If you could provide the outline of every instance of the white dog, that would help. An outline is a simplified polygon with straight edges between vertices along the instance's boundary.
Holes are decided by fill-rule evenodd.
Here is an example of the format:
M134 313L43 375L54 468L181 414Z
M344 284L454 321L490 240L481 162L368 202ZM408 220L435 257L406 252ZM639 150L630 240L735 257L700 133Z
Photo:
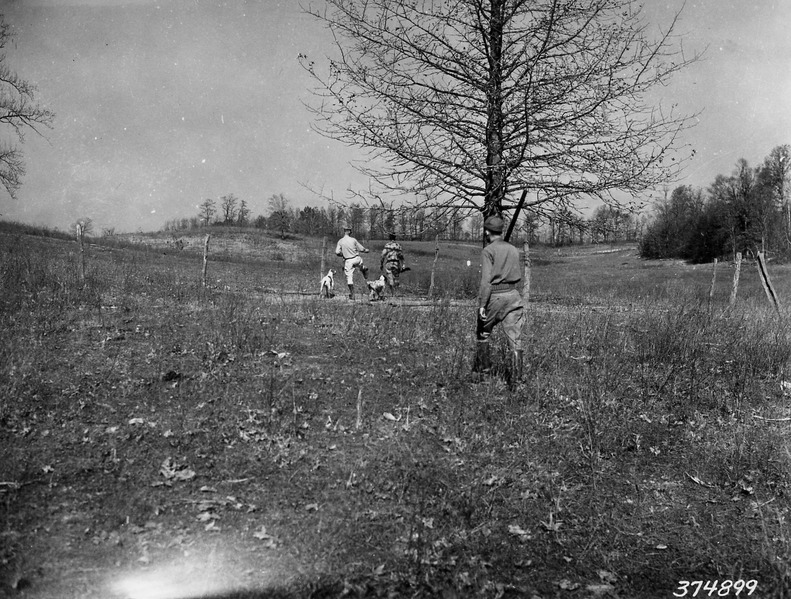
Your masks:
M321 282L320 293L320 297L325 298L332 298L334 295L334 277L336 273L336 269L330 268L327 274L322 278Z
M371 281L365 281L370 291L369 296L370 301L384 300L385 276L381 275L378 279Z

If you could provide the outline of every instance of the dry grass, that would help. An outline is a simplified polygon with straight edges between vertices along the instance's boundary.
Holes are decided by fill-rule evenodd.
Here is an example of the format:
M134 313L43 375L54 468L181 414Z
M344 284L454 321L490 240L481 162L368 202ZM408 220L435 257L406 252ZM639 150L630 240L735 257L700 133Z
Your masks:
M302 263L227 258L210 264L212 287L201 288L198 256L120 248L90 248L87 285L80 284L73 242L4 233L1 237L3 301L0 316L0 501L0 568L5 586L21 587L28 597L133 597L136 592L116 586L125 575L151 581L168 565L198 585L189 596L233 597L304 596L669 597L681 580L758 580L759 596L789 595L789 451L786 371L791 350L787 320L766 309L755 275L745 266L738 305L727 309L730 277L722 267L712 307L708 303L710 268L639 261L629 249L607 253L535 250L525 384L513 392L497 379L473 386L467 378L473 344L472 307L456 301L474 296L478 247L442 245L437 284L440 301L424 307L325 301L293 293L317 286L319 258ZM425 295L434 244L408 244L407 292ZM496 337L495 359L504 360L505 342Z

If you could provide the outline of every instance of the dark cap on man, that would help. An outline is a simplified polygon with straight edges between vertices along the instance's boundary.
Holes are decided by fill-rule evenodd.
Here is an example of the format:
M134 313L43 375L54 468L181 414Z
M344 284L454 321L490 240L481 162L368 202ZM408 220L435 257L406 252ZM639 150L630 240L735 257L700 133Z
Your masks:
M497 234L502 234L504 227L504 221L500 216L496 215L492 215L485 219L484 225L484 229L490 232Z

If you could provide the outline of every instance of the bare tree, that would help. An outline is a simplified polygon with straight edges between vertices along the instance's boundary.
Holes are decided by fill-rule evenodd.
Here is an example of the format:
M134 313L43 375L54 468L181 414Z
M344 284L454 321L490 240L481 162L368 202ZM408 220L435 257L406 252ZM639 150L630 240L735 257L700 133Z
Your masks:
M354 234L362 237L366 237L365 214L365 208L357 203L353 203L349 208L347 216L347 224L351 227L354 232Z
M271 213L281 211L286 211L289 209L290 203L284 194L281 193L277 194L273 194L267 201Z
M729 187L731 194L728 204L734 228L734 238L744 251L751 250L755 253L764 250L764 241L760 212L761 206L755 201L756 179L755 171L744 158L739 158L730 178Z
M214 200L210 199L205 199L199 206L199 217L203 223L204 226L208 226L216 212Z
M250 210L245 199L240 200L239 208L237 214L237 222L240 226L244 226L248 223L250 215Z
M691 117L664 111L645 95L697 58L685 56L675 31L678 15L658 34L652 37L635 0L326 0L320 5L309 4L304 10L325 23L336 40L336 53L325 65L300 54L301 65L313 76L315 100L307 106L316 117L314 128L328 137L367 150L372 158L357 168L388 190L411 194L416 205L434 208L460 207L489 214L512 208L512 194L526 189L531 194L525 205L547 204L546 209L572 204L581 196L596 197L612 204L627 204L616 191L636 193L657 186L674 174L684 160L668 154L678 146L678 133L692 124Z
M458 210L455 210L449 217L450 238L453 240L459 240L460 238L463 223L461 218L459 217Z
M94 232L94 227L92 219L89 217L83 217L78 219L72 224L71 229L82 237L90 237Z
M784 239L786 249L791 248L791 206L789 202L789 190L788 181L791 174L791 146L787 145L775 146L765 159L763 164L758 170L758 180L762 193L766 196L763 201L773 204L776 209L782 213L782 222L780 226ZM765 218L771 215L772 210L764 210ZM765 222L763 227L767 228L769 224Z
M274 194L268 199L268 203L270 211L269 222L269 228L275 229L280 231L281 238L285 238L285 233L291 228L292 216L289 206L290 202L282 193L278 194Z
M238 199L231 193L220 198L220 202L223 218L225 224L232 224L236 218L236 207Z
M368 210L368 222L369 238L371 239L382 238L381 230L383 221L381 208L377 206L371 206Z
M24 142L25 133L31 130L41 135L41 128L51 128L55 115L35 102L36 88L18 76L6 63L5 48L12 38L9 26L0 14L0 125L4 125L4 130L13 132L19 143ZM15 198L25 172L21 151L10 142L3 140L0 144L0 182L12 198Z
M480 213L476 213L471 216L470 221L470 233L472 238L476 239L480 239L483 233L483 223L484 219Z

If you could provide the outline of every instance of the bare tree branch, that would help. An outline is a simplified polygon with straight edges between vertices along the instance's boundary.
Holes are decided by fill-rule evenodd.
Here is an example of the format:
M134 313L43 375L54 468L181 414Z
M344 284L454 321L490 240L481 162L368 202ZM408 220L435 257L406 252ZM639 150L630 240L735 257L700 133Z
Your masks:
M314 127L320 134L368 151L368 161L355 166L384 190L410 194L419 207L467 207L489 213L510 209L521 190L530 193L525 206L549 205L558 208L590 196L617 204L616 193L636 194L674 178L686 159L673 154L680 149L679 134L693 123L694 115L684 116L649 103L647 93L699 58L685 56L675 32L678 14L656 40L652 39L635 0L324 0L322 7L311 4L303 9L324 23L335 37L336 53L320 63L300 54L300 63L314 77L314 100L307 105L315 117Z
M6 63L5 48L12 36L8 25L0 14L0 130L12 132L18 143L23 143L26 131L30 131L43 136L42 129L51 127L55 114L35 103L36 88L18 76ZM4 139L0 155L0 182L12 198L15 198L25 172L21 151Z

